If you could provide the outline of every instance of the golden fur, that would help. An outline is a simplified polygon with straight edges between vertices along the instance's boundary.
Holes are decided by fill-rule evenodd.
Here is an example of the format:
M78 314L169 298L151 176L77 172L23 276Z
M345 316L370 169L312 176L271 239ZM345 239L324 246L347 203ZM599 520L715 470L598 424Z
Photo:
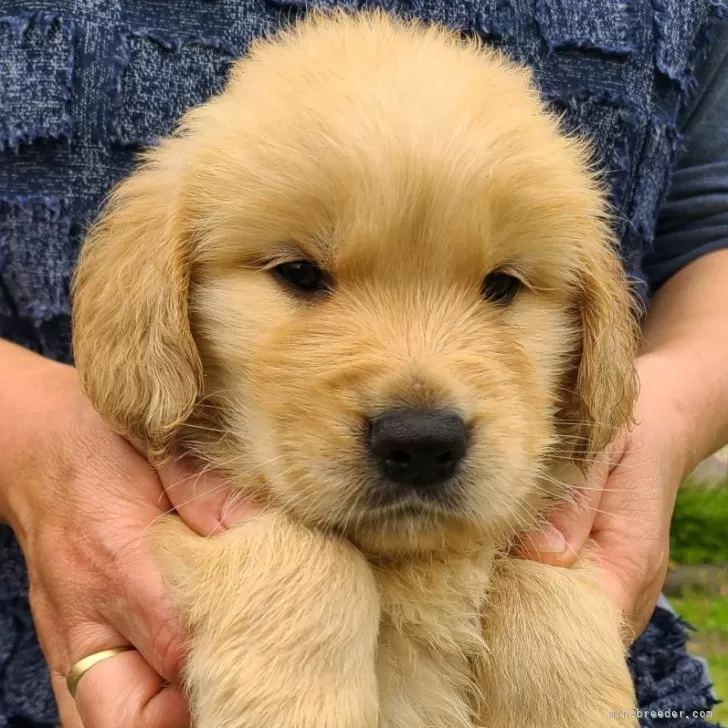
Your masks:
M153 462L161 462L174 446L188 448L225 472L239 492L263 505L262 514L216 539L200 539L171 517L154 528L156 549L174 598L192 628L187 679L197 728L603 728L634 723L607 713L635 707L620 634L621 620L589 563L567 571L506 556L516 533L536 526L549 503L568 495L573 474L630 422L635 390L635 326L627 283L613 248L604 199L583 142L564 135L540 102L527 71L475 42L441 29L378 14L316 15L255 47L234 67L224 93L186 114L177 133L146 154L143 165L114 191L105 211L88 235L74 282L74 351L85 390L112 428L144 446ZM361 434L364 420L391 407L447 407L459 411L470 427L471 447L458 482L460 505L411 511L367 505L371 476ZM334 282L331 293L308 301L289 293L271 277L271 265L303 258L315 260ZM515 300L505 308L482 300L481 281L494 269L506 269L525 283Z

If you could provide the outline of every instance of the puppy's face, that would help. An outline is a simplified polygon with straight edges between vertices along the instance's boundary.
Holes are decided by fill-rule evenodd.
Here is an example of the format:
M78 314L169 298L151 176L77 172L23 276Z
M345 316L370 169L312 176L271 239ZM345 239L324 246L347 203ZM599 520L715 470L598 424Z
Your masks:
M187 116L182 134L154 152L145 168L123 186L88 241L76 281L76 360L93 399L116 427L163 452L186 419L197 425L183 432L192 445L229 469L254 495L317 527L334 529L375 551L447 546L450 541L514 528L537 502L559 457L599 449L628 418L631 402L633 340L627 291L610 245L601 195L586 169L583 147L559 134L556 123L542 111L525 72L440 30L407 26L382 16L313 21L288 36L260 47L237 67L225 94ZM113 318L128 335L145 360L132 375L113 371L99 358L99 332L113 329ZM90 310L109 293L92 289L116 255L134 288L151 289L104 316ZM226 436L204 439L205 425Z

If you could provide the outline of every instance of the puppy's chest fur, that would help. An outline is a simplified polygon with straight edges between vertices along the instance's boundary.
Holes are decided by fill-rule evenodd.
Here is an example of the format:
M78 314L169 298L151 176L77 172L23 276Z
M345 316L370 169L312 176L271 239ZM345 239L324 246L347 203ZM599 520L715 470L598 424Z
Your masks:
M472 728L480 699L474 681L475 662L484 650L482 614L489 578L495 556L492 549L484 547L475 552L446 559L394 565L375 565L375 577L380 594L381 617L376 669L380 698L380 728Z

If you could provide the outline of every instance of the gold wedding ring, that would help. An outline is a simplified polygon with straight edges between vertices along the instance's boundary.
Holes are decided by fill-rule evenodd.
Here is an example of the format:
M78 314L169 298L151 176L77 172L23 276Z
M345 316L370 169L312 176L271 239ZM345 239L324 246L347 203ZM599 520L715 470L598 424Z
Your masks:
M121 653L135 649L130 646L126 646L107 649L94 653L77 661L71 668L67 676L66 681L69 692L74 699L79 681L87 671L97 664Z

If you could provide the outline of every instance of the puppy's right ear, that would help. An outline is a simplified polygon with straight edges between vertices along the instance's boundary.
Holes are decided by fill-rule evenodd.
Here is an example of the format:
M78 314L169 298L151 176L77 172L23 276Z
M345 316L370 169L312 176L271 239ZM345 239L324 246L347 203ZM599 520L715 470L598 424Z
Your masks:
M189 325L188 300L191 250L178 205L182 158L179 140L171 139L149 153L141 167L113 191L104 211L87 236L73 280L73 354L84 391L111 428L142 446L152 462L160 462L167 454L177 428L188 418L201 390L201 364Z

